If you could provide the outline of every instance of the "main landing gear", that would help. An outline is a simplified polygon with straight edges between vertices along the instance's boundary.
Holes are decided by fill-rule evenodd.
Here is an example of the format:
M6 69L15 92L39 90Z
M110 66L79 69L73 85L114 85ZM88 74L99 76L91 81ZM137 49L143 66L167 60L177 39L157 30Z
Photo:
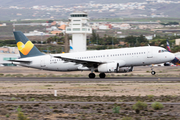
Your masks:
M101 78L105 78L106 76L106 74L104 73L100 73L99 76Z
M94 69L94 67L91 68L91 73L89 74L89 78L93 79L93 77L94 79L96 75L93 73Z
M90 73L89 76L89 78L93 78L91 79L95 78L96 75L94 73ZM100 73L99 76L101 78L105 78L106 76L106 74L104 73Z
M153 65L151 68L151 74L154 75L157 73L153 70Z
M95 78L95 74L94 73L90 73L89 76L89 78Z

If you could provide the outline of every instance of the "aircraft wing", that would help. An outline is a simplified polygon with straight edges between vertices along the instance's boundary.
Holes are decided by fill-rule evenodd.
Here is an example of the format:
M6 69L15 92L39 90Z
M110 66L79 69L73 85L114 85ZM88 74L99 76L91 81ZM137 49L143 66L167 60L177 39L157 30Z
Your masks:
M27 64L32 62L33 61L22 60L18 59L16 60L9 60L7 61L14 62L18 62L23 63L27 63Z
M65 61L66 62L73 62L77 64L82 64L84 66L88 67L97 66L101 64L108 63L106 61L92 60L86 60L78 59L70 58L59 56L54 56L55 58L59 58Z

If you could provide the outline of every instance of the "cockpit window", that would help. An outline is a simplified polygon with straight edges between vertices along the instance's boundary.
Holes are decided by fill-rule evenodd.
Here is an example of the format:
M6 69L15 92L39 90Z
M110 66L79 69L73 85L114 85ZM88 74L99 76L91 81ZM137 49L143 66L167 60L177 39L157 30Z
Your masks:
M167 52L169 51L165 50L159 50L158 52L160 53Z

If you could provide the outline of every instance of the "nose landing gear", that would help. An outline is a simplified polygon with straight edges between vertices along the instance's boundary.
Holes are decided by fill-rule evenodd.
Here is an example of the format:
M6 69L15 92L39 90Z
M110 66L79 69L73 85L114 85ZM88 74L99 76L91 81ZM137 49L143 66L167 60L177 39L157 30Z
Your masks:
M151 71L151 74L154 75L157 73L155 71Z
M151 68L151 74L154 75L157 73L153 70L153 65Z

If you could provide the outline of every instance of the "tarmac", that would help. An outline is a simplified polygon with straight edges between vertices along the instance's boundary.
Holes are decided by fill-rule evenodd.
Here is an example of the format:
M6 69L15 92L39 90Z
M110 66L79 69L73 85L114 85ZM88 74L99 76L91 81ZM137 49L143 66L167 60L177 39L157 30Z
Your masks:
M124 81L139 82L155 82L153 81L158 82L180 82L180 78L178 77L167 77L169 78L161 77L115 77L100 79L102 78L97 78L91 79L83 77L77 78L70 78L66 77L58 78L12 78L0 77L0 81L4 82L7 81L16 82L20 81L29 82L56 82L60 81L67 82L67 81L71 82L75 81L74 82L80 81L78 82L98 82L103 81L101 82L110 81L119 81L126 82Z

